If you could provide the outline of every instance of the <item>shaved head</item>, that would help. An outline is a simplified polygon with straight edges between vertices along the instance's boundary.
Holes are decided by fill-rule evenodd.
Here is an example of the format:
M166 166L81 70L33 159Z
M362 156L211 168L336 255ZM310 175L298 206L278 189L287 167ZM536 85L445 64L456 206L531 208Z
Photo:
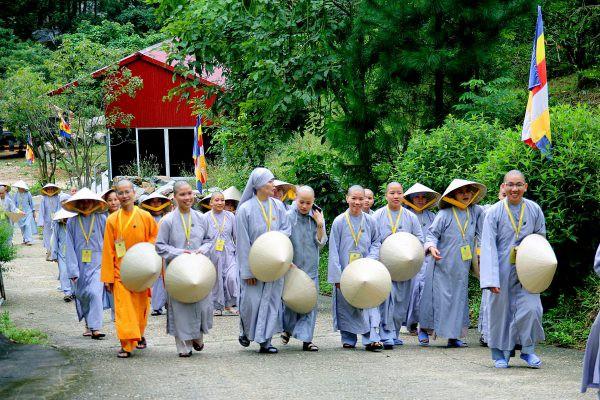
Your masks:
M403 188L401 184L398 182L395 181L388 183L386 187L386 192L388 192L389 191L391 187L398 186L399 186L402 191L403 189Z
M353 185L348 189L347 196L349 196L354 192L360 192L364 195L365 194L365 190L362 186L358 185Z
M134 187L132 182L130 180L126 179L120 179L114 187L118 189L126 186L128 186L132 191Z
M505 174L504 178L504 182L506 182L510 179L508 178L515 176L523 180L524 183L526 181L523 173L521 171L514 169L515 170L511 170Z
M315 194L314 190L309 186L305 185L300 187L297 190L297 195L305 195L312 196L314 199Z
M191 186L188 182L184 180L176 181L173 187L174 193L175 195L181 190L184 188L189 187L191 188Z

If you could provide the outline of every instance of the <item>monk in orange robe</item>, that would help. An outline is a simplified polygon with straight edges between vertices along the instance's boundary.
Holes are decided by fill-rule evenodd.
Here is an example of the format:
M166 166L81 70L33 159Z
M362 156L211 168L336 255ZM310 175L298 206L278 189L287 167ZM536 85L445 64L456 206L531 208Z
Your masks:
M143 292L133 292L127 289L120 280L120 264L125 251L140 242L155 242L158 231L157 225L154 219L147 211L140 209L134 205L135 194L132 183L127 180L122 180L117 183L116 190L121 206L120 210L109 215L106 222L101 273L101 279L106 285L108 291L114 293L115 319L116 332L122 347L117 356L121 358L129 358L134 348L141 349L146 348L146 341L144 335L149 307L150 289Z

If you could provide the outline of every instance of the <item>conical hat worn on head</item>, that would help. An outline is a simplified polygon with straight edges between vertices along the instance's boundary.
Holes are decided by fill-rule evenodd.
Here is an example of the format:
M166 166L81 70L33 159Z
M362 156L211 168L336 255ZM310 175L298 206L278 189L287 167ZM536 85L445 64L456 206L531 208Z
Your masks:
M352 262L343 270L340 281L340 289L346 301L356 308L364 309L377 307L387 299L391 291L391 277L387 269L381 262L368 258L362 258Z
M297 313L302 314L306 314L313 310L317 302L317 291L314 281L304 271L297 267L291 267L284 277L284 287L282 297L282 299L286 306Z
M112 192L116 192L114 188L109 188L109 189L104 191L100 193L100 197L104 200L106 201L107 196Z
M516 269L517 275L523 287L532 293L540 293L547 289L551 283L557 267L557 258L549 242L542 235L536 234L530 234L522 240L518 247L516 257Z
M277 188L281 188L284 192L284 195L282 199L282 201L287 200L294 200L296 196L296 189L295 185L289 183L284 181L281 181L276 179L273 181L273 185Z
M4 182L0 182L0 186L4 186L6 187L6 191L9 192L10 192L11 188L12 187L8 184Z
M162 271L162 258L156 252L154 244L146 242L140 242L128 249L121 261L120 273L122 282L127 289L134 292L143 292L152 286Z
M236 187L232 186L231 186L223 191L224 198L226 201L229 200L239 202L241 198L241 193Z
M484 198L487 192L487 188L482 184L476 182L460 179L453 179L449 186L446 189L438 203L438 207L442 209L450 207L453 205L463 209L466 208L463 204L454 199L447 197L451 192L459 188L466 186L472 186L476 188L476 192L474 194L469 206L476 204Z
M77 213L72 212L68 211L63 208L60 209L60 210L55 213L53 218L52 219L52 220L57 221L59 220L71 218L77 215Z
M49 195L48 189L55 189L54 193L51 194L51 196L57 195L60 190L59 186L53 183L48 183L42 187L41 192L46 195Z
M27 184L27 183L22 180L18 180L17 182L13 183L12 187L19 188L29 191L27 190L30 190L28 185Z
M423 246L417 237L407 232L398 232L387 237L382 244L380 248L380 261L386 266L389 271L393 281L404 281L412 279L420 270L422 266L424 258L424 251Z
M158 192L154 192L150 194L143 197L144 198L140 197L139 202L140 200L140 207L147 210L152 211L161 211L171 205L171 201L167 197L162 194ZM149 203L151 200L157 198L161 200L161 204L159 206L155 207L150 206Z
M288 270L293 258L293 247L289 238L281 232L277 231L270 231L263 234L257 238L251 247L248 260L252 274L259 280L266 282L274 281L282 277Z
M194 303L202 300L211 293L217 278L216 268L209 258L201 254L192 254L184 253L172 260L167 267L165 275L165 284L167 293L176 300L185 303Z
M100 212L108 210L108 204L103 200L101 196L95 193L87 188L82 188L72 196L63 203L63 206L67 211L78 212L78 213L84 211L88 212L88 210L81 210L78 205L79 201L84 200L91 200L94 202L94 206L91 208L93 212L98 211Z
M431 207L435 205L439 200L441 196L439 193L433 190L426 186L419 183L416 183L408 189L404 194L403 203L409 206L413 209L419 212ZM427 199L427 203L422 207L418 207L411 201L410 196L412 195L419 194L419 193L423 194Z

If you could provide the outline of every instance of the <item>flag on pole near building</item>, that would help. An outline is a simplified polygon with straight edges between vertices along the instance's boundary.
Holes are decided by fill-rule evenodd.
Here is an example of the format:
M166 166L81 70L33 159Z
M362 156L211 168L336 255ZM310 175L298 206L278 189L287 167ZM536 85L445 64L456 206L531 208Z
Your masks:
M29 132L27 141L25 154L26 162L30 165L34 164L35 158L35 154L34 156L32 141L31 132Z
M70 124L67 118L65 118L65 114L67 114L60 111L58 113L59 121L60 119L59 126L59 135L67 139L71 139L71 129Z
M194 170L197 183L197 190L202 193L202 186L206 183L207 179L207 175L206 158L205 160L203 141L202 133L201 116L198 115L196 121L194 132L193 158L194 162Z
M544 34L541 6L538 6L538 13L530 68L529 83L528 87L529 91L529 95L522 132L522 140L534 149L539 149L544 156L551 159L551 142L550 121L548 101L548 92L545 51Z

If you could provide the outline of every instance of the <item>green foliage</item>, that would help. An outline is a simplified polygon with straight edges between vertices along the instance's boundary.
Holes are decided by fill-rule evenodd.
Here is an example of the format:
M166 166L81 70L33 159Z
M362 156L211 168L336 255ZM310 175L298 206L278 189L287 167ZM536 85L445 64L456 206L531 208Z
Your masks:
M477 165L486 159L486 154L496 146L499 136L504 135L497 122L491 123L476 117L468 121L461 120L451 117L446 120L443 126L430 132L420 132L412 137L405 152L399 155L394 165L390 179L397 180L407 187L419 182L441 193L449 184L452 179L457 178L470 179L477 169ZM522 142L517 141L522 148Z
M122 168L123 176L138 176L142 178L148 178L160 175L160 171L157 157L151 154L148 157L140 158L139 169L136 161L135 160L126 165Z
M13 226L6 223L0 223L0 272L9 270L5 264L15 259L17 251L15 247L11 243L8 238L11 238L13 230Z
M10 316L7 310L0 315L0 334L14 342L24 344L44 344L47 340L47 335L36 329L21 329L15 326L15 324L11 321Z
M209 161L207 166L208 176L208 180L207 182L210 187L217 187L224 190L231 186L235 186L238 190L242 191L250 174L252 169L247 165L240 165L233 163L228 163L221 161L213 162ZM191 176L194 175L192 171Z
M320 294L324 295L331 296L333 292L333 285L328 282L328 247L324 247L320 254L319 265L319 272L318 270L319 278L319 290Z
M0 28L0 80L5 77L9 69L17 69L26 66L30 66L33 71L48 76L49 71L45 67L44 63L51 53L51 51L39 43L28 41L20 41L10 29Z
M580 71L577 75L577 85L578 89L600 88L600 68L592 68L586 70Z
M598 108L592 109L585 106L573 107L562 106L551 109L551 115L553 146L553 160L547 161L540 156L539 151L525 147L520 140L520 132L508 132L498 136L495 149L488 152L485 159L471 176L491 188L497 187L501 183L504 173L512 169L519 169L525 174L529 187L527 197L537 202L544 211L549 240L553 245L558 258L559 264L555 285L565 288L580 284L584 276L580 272L583 265L588 265L600 239L600 235L596 227L600 217L600 181L597 176L600 169L600 115Z

